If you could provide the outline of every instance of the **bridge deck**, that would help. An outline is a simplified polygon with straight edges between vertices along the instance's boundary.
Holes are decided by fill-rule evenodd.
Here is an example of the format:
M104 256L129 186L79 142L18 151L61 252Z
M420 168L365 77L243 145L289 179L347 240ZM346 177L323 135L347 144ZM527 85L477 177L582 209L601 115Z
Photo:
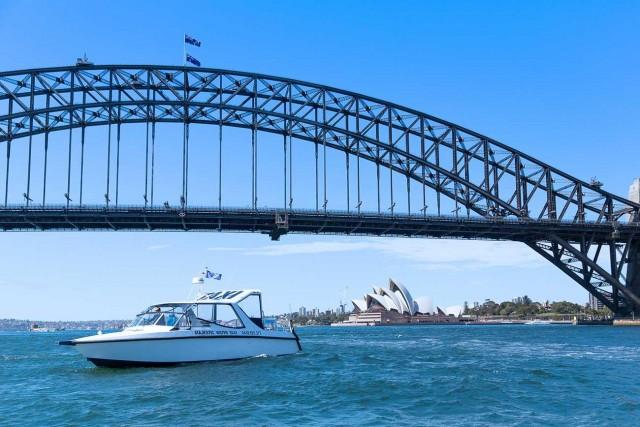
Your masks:
M387 215L375 213L321 212L296 210L287 212L275 210L192 208L187 209L130 207L34 208L0 208L0 229L5 231L46 230L119 230L182 231L238 231L272 233L275 237L287 233L339 234L444 238L455 238L528 241L543 240L551 233L574 243L584 237L595 242L609 242L617 228L616 240L636 238L640 235L640 224L618 224L608 223L579 223L552 221L517 220L498 218L464 218L415 215Z

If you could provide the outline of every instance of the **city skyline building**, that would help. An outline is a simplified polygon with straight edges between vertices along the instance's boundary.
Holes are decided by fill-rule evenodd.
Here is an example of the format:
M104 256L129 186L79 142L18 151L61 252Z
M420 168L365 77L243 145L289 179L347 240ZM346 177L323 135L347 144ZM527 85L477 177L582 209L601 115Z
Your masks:
M634 179L629 187L628 199L633 202L640 203L640 177ZM627 215L628 218L631 215Z
M602 302L595 297L594 295L590 294L589 295L589 308L596 310L603 310L604 306Z
M639 203L640 203L640 177L636 178L635 178L629 188L629 190L628 199L634 202Z

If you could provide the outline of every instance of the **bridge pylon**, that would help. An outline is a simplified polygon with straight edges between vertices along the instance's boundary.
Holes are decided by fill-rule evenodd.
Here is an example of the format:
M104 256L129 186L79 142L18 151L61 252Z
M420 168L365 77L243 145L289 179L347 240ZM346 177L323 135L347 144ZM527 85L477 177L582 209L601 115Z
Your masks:
M626 276L629 290L636 295L640 295L640 241L636 241L630 248L628 258ZM640 316L640 305L636 305L633 310L635 315Z

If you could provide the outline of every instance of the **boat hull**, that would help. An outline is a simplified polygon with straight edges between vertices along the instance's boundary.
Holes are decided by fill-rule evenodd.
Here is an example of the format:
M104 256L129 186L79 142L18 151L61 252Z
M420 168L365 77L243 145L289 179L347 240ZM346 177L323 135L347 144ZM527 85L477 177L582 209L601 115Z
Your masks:
M116 367L155 366L166 366L189 363L235 360L263 355L270 356L279 356L297 353L300 349L297 337L270 337L264 336L252 337L192 336L190 337L131 339L123 340L110 340L90 342L77 342L73 343L81 354L97 366Z

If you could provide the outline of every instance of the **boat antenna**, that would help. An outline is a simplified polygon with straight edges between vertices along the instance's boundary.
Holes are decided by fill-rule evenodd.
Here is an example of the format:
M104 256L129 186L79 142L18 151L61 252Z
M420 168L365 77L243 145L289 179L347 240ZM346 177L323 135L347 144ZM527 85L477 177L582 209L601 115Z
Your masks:
M205 283L205 275L204 271L207 271L205 266L205 270L198 275L194 276L192 279L192 288L189 294L189 299L197 299L204 295L205 293L204 287Z

